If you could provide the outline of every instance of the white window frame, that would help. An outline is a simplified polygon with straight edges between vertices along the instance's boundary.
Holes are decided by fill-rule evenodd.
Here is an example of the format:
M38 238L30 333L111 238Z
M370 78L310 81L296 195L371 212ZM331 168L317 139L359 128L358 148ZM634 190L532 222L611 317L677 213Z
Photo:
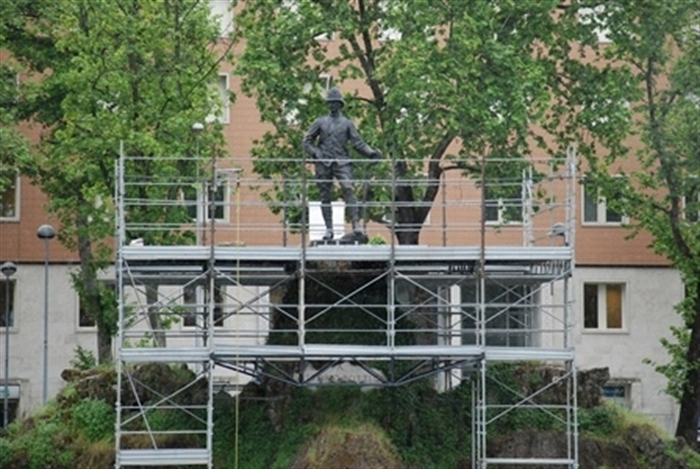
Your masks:
M581 330L585 333L628 333L628 320L627 316L629 283L616 280L586 280L581 283ZM617 328L610 328L607 324L607 285L621 286L621 327ZM595 285L597 288L597 327L586 327L585 321L586 305L585 289L587 285Z
M688 197L689 196L685 195L682 198L682 210L681 214L683 219L692 223L693 222L697 223L700 219L700 205L698 205L698 211L690 213L690 218L687 208L686 210ZM695 202L700 203L700 178L697 176L691 176L692 179L696 180L697 185L698 183L696 198Z
M231 0L209 0L209 6L212 19L218 23L219 27L219 33L220 37L228 37L233 32L234 24L234 14Z
M282 0L282 1L280 6L285 9L294 14L298 14L299 9L299 5L298 0ZM333 31L319 34L314 36L314 40L321 42L328 42L334 40L335 36L335 32L331 32Z
M581 219L582 225L589 226L621 226L629 223L629 217L624 214L620 215L620 221L608 221L608 211L606 198L600 194L600 189L597 187L596 219L592 221L586 219L586 205L587 185L585 180L583 181L581 193Z
M295 105L291 105L286 99L282 103L282 117L287 125L291 127L299 126L301 123L299 119L300 112L299 107L308 105L308 99L304 98L298 98ZM334 79L333 75L323 73L318 76L318 81L320 83L322 98L325 100L328 91L333 85ZM306 82L302 90L302 94L308 94L315 89L315 84Z
M597 38L598 43L607 44L613 42L610 38L611 31L606 25L604 20L601 19L601 15L605 12L605 4L600 4L593 7L582 7L578 9L578 20L580 24L585 25L595 24L596 26L593 31Z
M505 215L508 208L513 207L512 202L515 198L505 198L501 197L497 198L489 198L488 187L487 188L486 198L484 202L488 209L493 201L497 206L497 218L493 219L485 218L485 225L495 226L504 225L513 226L522 225L524 222L525 213L524 212L524 204L522 200L522 186L520 186L518 205L520 206L520 219L508 219ZM487 217L488 210L484 212L484 217ZM517 186L511 186L514 188Z
M402 32L396 28L390 27L382 27L381 22L379 22L379 41L384 42L394 41L398 41L402 39ZM378 4L379 9L386 14L389 5L387 0L380 0Z
M615 404L623 408L628 409L632 409L632 401L631 397L632 389L632 383L626 379L625 381L612 379L603 385L601 391L603 399L607 401ZM610 396L606 394L614 390L619 390L621 387L623 396Z
M179 193L179 199L189 213L192 207L192 202L195 202L195 209L191 221L196 224L212 221L209 215L209 191L210 181L204 181L204 188L201 184L197 184L195 198L189 198L187 193L183 190ZM231 189L232 183L228 177L217 178L217 187L223 186L223 197L221 201L214 201L222 205L215 205L214 212L219 206L222 207L223 216L214 218L217 223L230 223L230 211ZM227 175L229 172L222 172L221 175ZM191 186L188 188L194 190L194 187Z
M208 115L204 120L208 123L217 121L223 124L230 124L230 101L229 97L230 83L230 77L228 73L219 73L216 83L212 87L216 89L218 96L218 106L215 106L216 111Z
M223 187L222 200L215 199L214 215L219 206L216 204L221 203L223 215L222 217L214 217L215 222L227 223L230 221L229 206L230 196L231 198L230 189L231 189L229 181L225 179L217 181L217 193L219 187ZM197 192L198 203L197 206L197 219L206 221L207 222L211 221L209 214L209 183L204 191L200 189Z
M21 180L20 176L18 172L16 172L15 177L14 187L15 191L15 202L14 211L11 216L3 216L3 212L0 212L0 222L4 222L6 221L11 222L15 222L20 220L20 209L21 205L20 201L21 193Z
M181 328L187 330L192 330L196 328L205 328L205 325L197 325L197 306L207 307L204 303L204 292L201 288L197 289L196 285L187 285L183 287L182 296L182 306L188 309L188 313L190 312L189 308L194 308L193 313L194 313L195 323L194 325L186 324L184 316L181 324ZM213 325L217 328L224 327L226 322L224 308L227 302L226 287L222 285L215 287L216 294L220 295L220 301L215 308L215 322L216 320L216 308L218 307L221 320ZM195 299L195 303L185 302L185 289L194 289ZM215 301L217 300L215 295Z

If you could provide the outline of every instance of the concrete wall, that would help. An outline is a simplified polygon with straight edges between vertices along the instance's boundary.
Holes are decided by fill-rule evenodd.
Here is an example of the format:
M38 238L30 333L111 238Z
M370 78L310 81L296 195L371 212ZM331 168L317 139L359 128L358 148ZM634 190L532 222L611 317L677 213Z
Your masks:
M44 321L44 266L40 264L18 264L17 273L12 277L16 282L14 327L10 328L9 378L10 384L20 384L19 416L27 415L31 410L42 405L44 363L43 359ZM79 309L78 296L72 288L69 274L74 266L53 264L49 269L48 338L47 395L50 400L65 384L60 375L63 370L70 367L70 362L75 356L75 349L79 346L96 353L96 330L92 328L79 328L78 323L78 313ZM0 350L5 351L5 329L1 328ZM2 373L4 380L4 359Z
M628 399L632 409L652 417L671 433L675 430L678 409L673 399L665 393L666 379L655 371L652 366L642 363L647 358L660 363L667 363L668 357L660 342L661 337L670 338L669 326L681 324L679 318L672 307L683 298L683 287L678 272L669 268L576 267L574 277L576 324L574 339L577 355L578 368L609 367L611 380L627 386L630 393ZM599 283L611 282L625 284L622 329L598 331L583 329L583 286L584 282Z
M575 302L574 311L575 328L573 338L579 368L609 367L612 380L625 386L629 392L628 401L632 409L651 416L670 432L674 430L677 414L676 402L663 392L667 380L642 361L646 358L662 363L667 362L667 356L659 341L662 337L670 337L669 326L680 322L672 306L682 298L683 289L678 272L668 268L637 268L577 267L572 285ZM43 364L43 311L44 304L43 285L44 267L40 264L20 264L16 274L15 325L10 331L10 384L20 384L19 414L24 415L42 404ZM49 298L48 391L50 400L65 384L60 377L62 370L69 367L78 345L96 353L96 332L94 328L80 328L78 324L79 305L77 295L72 288L69 274L74 266L53 264L49 270ZM583 286L585 282L605 282L625 283L623 329L601 331L583 330ZM252 314L246 327L263 332L267 325L258 324L260 318ZM225 327L220 339L226 341L226 332L241 326L230 323ZM542 298L544 303L559 305L562 299ZM232 373L221 370L217 379L230 379ZM4 328L0 337L0 350L4 351ZM256 289L243 296L256 295ZM546 343L552 339L543 338Z

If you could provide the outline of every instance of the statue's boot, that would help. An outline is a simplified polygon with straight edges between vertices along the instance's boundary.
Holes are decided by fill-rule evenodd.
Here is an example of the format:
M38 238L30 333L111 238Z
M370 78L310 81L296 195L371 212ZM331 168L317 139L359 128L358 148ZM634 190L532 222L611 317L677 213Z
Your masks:
M353 233L360 235L365 235L364 229L361 225L359 220L359 216L357 206L350 206L349 209L350 213L350 217L352 221L352 229Z
M353 217L352 224L352 236L357 243L364 244L368 243L368 238L363 227L361 225L357 217Z
M330 204L322 204L321 207L322 216L324 220L324 223L326 227L326 231L321 240L328 241L332 240L334 236L333 227L332 212L332 208Z

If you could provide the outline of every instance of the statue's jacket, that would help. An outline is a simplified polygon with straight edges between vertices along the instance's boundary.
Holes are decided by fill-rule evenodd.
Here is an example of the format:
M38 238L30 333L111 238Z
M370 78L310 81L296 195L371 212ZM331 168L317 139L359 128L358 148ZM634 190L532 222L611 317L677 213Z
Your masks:
M341 114L336 116L326 115L315 120L303 140L303 149L318 163L329 167L334 161L341 165L351 165L350 155L347 148L348 140L356 151L370 158L374 150L362 140L353 122Z

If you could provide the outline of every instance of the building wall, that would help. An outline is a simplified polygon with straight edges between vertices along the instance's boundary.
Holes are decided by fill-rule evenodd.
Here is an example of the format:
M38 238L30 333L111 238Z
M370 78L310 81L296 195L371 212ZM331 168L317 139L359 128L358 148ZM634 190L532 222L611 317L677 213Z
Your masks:
M626 387L629 393L626 398L631 409L650 416L669 432L674 432L678 409L673 399L664 392L666 379L655 371L651 365L643 363L644 359L666 364L669 356L659 342L662 337L670 338L669 326L680 324L680 317L674 312L674 306L683 296L683 286L678 272L669 268L579 267L575 269L574 277L576 324L574 339L578 367L585 369L597 367L609 367L611 384L617 383ZM623 327L619 330L592 330L584 328L583 283L623 283L625 290L623 296Z
M576 299L582 298L583 282L624 282L626 286L625 299L625 330L594 332L576 328L575 337L579 368L608 366L613 378L629 384L631 408L653 416L670 431L675 421L676 411L672 399L662 393L666 380L641 361L646 358L662 362L667 358L658 341L668 335L669 326L679 321L672 308L682 297L682 286L677 272L665 267L667 262L647 249L650 238L644 233L631 240L625 239L628 232L619 226L582 224L581 219L582 196L580 187L576 199L577 206L576 271L573 282ZM23 178L20 193L20 218L14 221L0 221L0 262L11 260L18 263L16 299L16 326L10 330L10 380L21 384L20 414L41 405L42 381L43 301L43 270L44 246L36 237L36 228L47 222L61 228L45 214L46 196ZM78 345L94 351L96 347L95 330L78 328L78 295L72 290L68 273L75 267L65 262L77 262L77 255L67 250L54 240L51 247L49 319L49 396L54 395L63 385L59 372L69 366ZM269 127L261 123L253 100L238 93L236 103L230 106L228 123L223 127L230 156L240 159L245 170L252 168L248 159L254 139L260 138ZM433 210L431 227L421 237L421 244L440 245L444 236L440 228L441 214ZM251 244L282 245L282 234L276 228L268 232L255 232L247 242ZM262 208L252 213L244 212L245 218L273 222L279 221ZM259 195L245 186L241 191L241 204L257 203ZM42 129L23 127L27 135L36 142ZM240 90L240 78L229 75L229 89ZM448 244L465 242L461 236L454 232L447 235ZM583 305L580 301L575 305L578 326L582 325ZM220 73L229 74L231 66L225 63ZM456 185L446 190L461 194L461 188ZM4 350L4 334L0 334L0 350ZM349 84L340 84L344 91L351 91ZM226 0L211 0L223 6ZM379 227L373 227L374 232L382 232ZM476 217L468 220L476 225Z
M14 327L10 328L9 341L9 382L20 385L19 416L23 416L42 405L43 386L44 299L44 265L20 263L14 276L15 289ZM49 269L48 324L48 357L47 390L48 400L61 390L65 383L61 378L61 372L71 366L70 362L75 356L75 350L80 346L96 354L96 333L94 328L78 328L78 296L72 288L69 274L75 267L69 264L52 264ZM5 350L5 331L3 327L0 339L0 350Z

